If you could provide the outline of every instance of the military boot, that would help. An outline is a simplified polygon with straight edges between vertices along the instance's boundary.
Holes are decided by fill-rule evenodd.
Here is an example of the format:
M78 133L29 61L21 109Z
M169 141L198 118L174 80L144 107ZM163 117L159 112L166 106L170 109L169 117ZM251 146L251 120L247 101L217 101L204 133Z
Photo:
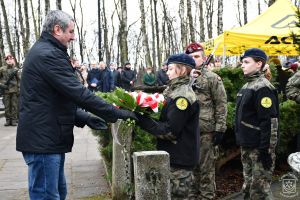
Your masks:
M11 120L11 126L17 126L17 120Z
M10 126L11 124L11 120L10 119L6 119L6 124L5 122L4 126Z

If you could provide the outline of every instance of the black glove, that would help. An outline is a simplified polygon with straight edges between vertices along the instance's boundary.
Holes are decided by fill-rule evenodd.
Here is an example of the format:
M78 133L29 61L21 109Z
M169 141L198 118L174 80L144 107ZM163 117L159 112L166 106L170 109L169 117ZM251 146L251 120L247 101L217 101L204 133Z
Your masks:
M104 130L108 129L107 123L101 118L93 116L90 115L87 120L86 123L86 125L90 127L91 129L100 130Z
M135 114L136 113L127 110L119 109L118 110L118 116L120 119L124 119L125 120L129 118L134 120L138 121L138 119Z
M260 161L262 163L263 167L265 170L269 170L270 169L272 165L272 160L270 152L269 154L268 151L264 150L260 150L259 152L258 161Z
M216 131L213 136L213 141L212 139L213 145L214 146L219 145L222 141L224 134L225 133L221 132Z

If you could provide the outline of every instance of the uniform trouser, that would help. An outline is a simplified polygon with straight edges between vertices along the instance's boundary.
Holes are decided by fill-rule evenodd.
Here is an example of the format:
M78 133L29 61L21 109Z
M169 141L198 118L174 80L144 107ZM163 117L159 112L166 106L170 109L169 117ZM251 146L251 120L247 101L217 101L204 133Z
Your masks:
M216 157L215 148L212 143L212 133L201 133L200 140L200 156L199 163L193 172L195 179L193 193L195 193L198 197L198 199L213 199L215 196L216 187L215 180L215 163Z
M16 93L8 93L3 95L3 102L5 109L5 116L6 120L17 120L18 112L18 94Z
M259 151L256 149L246 148L242 147L241 150L241 159L243 166L243 171L244 181L243 185L242 190L244 194L244 199L259 200L273 199L272 194L270 187L272 178L272 174L274 170L275 162L275 150L271 150L272 164L270 170L265 170L262 165L262 164L259 160L258 162Z
M191 198L191 193L193 181L194 178L192 170L188 170L182 169L171 168L171 176L170 180L171 186L171 199L174 200L190 200L194 198Z

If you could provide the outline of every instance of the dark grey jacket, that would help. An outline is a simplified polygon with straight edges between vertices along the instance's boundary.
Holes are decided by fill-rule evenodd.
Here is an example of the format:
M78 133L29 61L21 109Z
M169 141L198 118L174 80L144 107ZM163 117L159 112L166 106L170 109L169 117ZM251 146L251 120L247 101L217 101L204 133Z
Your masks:
M98 97L94 95L77 80L68 55L66 47L64 46L50 34L43 32L40 39L34 45L28 53L25 61L23 67L20 92L20 103L19 122L17 130L16 147L17 151L36 153L65 153L71 151L73 144L73 130L74 124L81 127L86 124L87 117L87 113L78 110L77 105L101 117L107 121L113 122L124 115L123 110L119 110L108 104Z

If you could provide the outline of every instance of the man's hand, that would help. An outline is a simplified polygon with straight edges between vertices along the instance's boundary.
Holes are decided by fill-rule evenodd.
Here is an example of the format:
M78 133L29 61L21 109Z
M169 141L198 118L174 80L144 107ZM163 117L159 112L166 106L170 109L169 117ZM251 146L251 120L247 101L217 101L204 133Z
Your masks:
M130 118L128 119L132 119L138 121L138 119L135 113L127 110L119 109L118 110L119 118L122 119L126 120L126 119Z
M265 170L269 170L270 169L272 165L272 160L270 152L269 154L268 151L264 150L260 150L259 152L258 161L260 161L262 163L263 167Z
M95 83L91 83L91 87L96 87L98 85Z
M216 131L213 136L213 141L212 139L213 145L214 146L219 145L222 141L224 134L225 133L221 132Z
M108 129L107 123L101 118L93 116L90 115L87 120L86 125L90 127L91 129L98 130L104 130Z

